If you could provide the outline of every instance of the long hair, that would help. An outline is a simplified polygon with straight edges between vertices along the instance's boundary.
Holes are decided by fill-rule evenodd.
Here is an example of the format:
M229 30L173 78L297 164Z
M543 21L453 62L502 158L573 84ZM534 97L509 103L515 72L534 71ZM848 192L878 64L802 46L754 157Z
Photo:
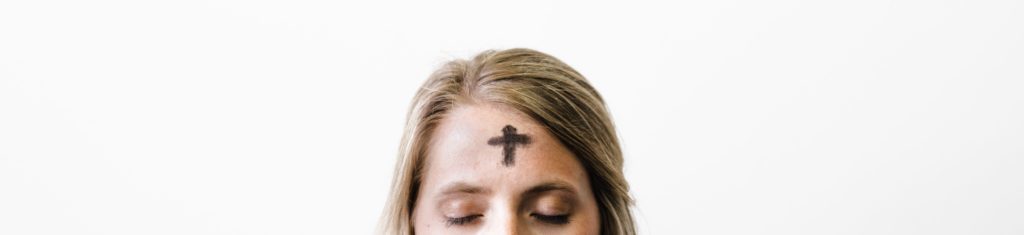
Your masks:
M509 49L498 51L486 51L477 55L471 60L455 60L447 63L433 73L421 87L415 96L408 114L390 193L379 226L379 233L408 235L414 232L410 219L421 181L424 160L431 134L441 119L458 104L478 102L500 104L518 110L539 123L573 153L582 164L587 172L600 214L601 234L634 235L636 230L631 212L632 200L628 192L628 184L623 175L623 157L613 124L603 99L582 75L561 61L549 55L529 49Z

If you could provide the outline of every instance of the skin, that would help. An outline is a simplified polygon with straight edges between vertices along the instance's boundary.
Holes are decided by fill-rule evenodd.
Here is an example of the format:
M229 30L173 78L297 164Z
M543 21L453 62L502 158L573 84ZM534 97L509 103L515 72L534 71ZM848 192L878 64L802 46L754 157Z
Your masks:
M522 113L506 107L489 104L471 104L456 107L437 126L428 145L421 187L413 209L412 222L416 234L600 234L599 212L584 168L572 153L540 125ZM487 145L487 140L502 135L501 129L507 125L513 125L519 134L526 134L532 139L529 144L518 146L515 151L513 166L502 165L502 146Z

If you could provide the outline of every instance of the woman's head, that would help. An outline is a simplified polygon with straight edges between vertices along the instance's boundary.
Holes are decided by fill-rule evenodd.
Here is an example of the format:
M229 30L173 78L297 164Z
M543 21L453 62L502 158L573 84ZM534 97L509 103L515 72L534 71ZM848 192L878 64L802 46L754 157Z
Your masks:
M500 51L485 51L469 61L459 60L449 62L433 74L417 93L409 113L391 192L382 222L382 232L389 234L459 234L463 232L516 233L635 234L630 208L631 202L622 172L622 155L611 119L600 96L580 74L554 57L528 49L511 49Z

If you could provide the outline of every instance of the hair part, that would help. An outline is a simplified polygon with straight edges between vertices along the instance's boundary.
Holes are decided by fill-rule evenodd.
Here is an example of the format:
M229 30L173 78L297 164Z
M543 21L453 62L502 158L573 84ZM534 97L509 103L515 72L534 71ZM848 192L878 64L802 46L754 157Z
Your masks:
M583 76L566 64L552 56L534 50L518 48L498 51L491 50L480 53L471 60L454 60L445 64L431 75L415 95L409 111L392 182L391 192L381 218L379 232L385 234L413 234L411 215L420 186L428 143L434 130L441 119L457 105L475 103L492 103L507 106L525 114L542 125L577 157L586 170L600 214L601 234L613 234L632 235L637 233L631 212L632 200L628 192L628 185L622 172L623 159L613 123L602 98Z

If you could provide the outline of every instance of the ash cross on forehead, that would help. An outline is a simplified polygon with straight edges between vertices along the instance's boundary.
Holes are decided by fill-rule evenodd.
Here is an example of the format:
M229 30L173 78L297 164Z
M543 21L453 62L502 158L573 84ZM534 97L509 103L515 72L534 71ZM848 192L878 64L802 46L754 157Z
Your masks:
M531 141L530 137L526 135L516 133L516 128L510 125L506 125L502 130L502 136L494 137L488 140L488 145L503 145L503 153L504 157L502 162L504 166L508 167L514 164L514 156L515 148L519 145L528 145Z

